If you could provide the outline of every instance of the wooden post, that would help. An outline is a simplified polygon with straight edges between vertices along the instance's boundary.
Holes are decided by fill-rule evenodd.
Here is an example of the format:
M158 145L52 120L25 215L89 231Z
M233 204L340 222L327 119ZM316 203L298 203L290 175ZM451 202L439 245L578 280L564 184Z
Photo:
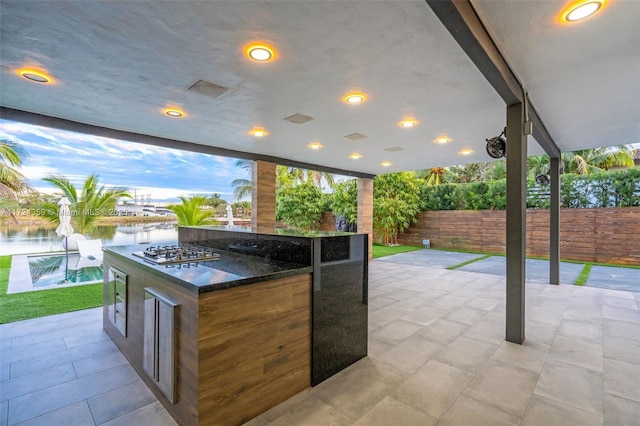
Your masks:
M276 163L257 160L253 162L252 173L252 205L251 222L252 228L256 229L261 228L272 231L275 227L276 221Z
M369 248L368 259L372 260L373 225L373 190L374 180L366 178L357 178L358 194L357 219L357 233L368 233L368 242Z

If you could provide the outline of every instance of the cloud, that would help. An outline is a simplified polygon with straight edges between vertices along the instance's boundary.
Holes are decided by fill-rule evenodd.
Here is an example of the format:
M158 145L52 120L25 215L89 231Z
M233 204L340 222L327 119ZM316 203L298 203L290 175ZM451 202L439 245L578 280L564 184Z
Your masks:
M107 186L124 186L132 191L151 191L153 199L177 199L178 195L190 196L196 194L207 194L218 193L231 199L233 190L229 183L236 178L245 177L245 172L234 165L235 159L130 142L7 121L0 119L0 137L14 141L23 146L30 155L26 160L22 172L30 183L44 189L49 193L56 190L42 182L42 178L50 174L59 174L65 176L75 185L80 185L92 174L99 175L100 183Z
M20 171L24 176L28 177L29 183L33 184L35 180L40 180L45 177L51 174L55 174L57 171L57 169L49 166L23 166Z
M162 187L137 187L135 193L136 197L151 198L152 201L159 202L179 202L179 196L188 197L186 198L196 195L203 195L207 196L211 194L211 192L206 190L200 191L196 189L192 190L170 189ZM220 193L222 198L231 201L232 193ZM133 191L130 195L134 196Z

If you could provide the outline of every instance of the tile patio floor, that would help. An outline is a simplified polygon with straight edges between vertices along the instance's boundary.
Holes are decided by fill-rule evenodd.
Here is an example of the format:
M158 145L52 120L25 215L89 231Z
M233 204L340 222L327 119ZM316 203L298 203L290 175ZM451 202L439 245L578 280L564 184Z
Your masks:
M248 423L252 426L269 425L592 425L639 425L640 417L640 293L563 285L553 286L533 282L527 283L527 340L522 346L504 342L505 292L504 277L378 260L370 262L369 335L369 356L317 386L302 392ZM0 326L0 425L120 425L155 426L176 425L101 329L101 308Z

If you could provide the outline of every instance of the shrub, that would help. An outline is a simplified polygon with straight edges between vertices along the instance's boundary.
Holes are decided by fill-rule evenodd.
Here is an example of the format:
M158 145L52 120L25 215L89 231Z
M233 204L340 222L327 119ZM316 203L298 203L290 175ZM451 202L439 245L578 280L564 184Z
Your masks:
M357 223L357 181L354 179L343 182L335 183L332 187L333 192L327 196L329 209L337 216L342 216L346 218L349 223Z
M636 207L640 207L640 169L630 169L587 175L566 174L561 176L561 207L572 208ZM446 184L435 186L421 186L422 210L457 210L506 209L506 180L487 181L481 181L464 184ZM527 208L549 209L550 201L549 196L550 186L540 186L532 179L527 182Z
M410 224L416 222L416 216L421 210L419 181L413 172L403 172L376 176L374 184L373 219L373 227L386 244L397 243L397 234L408 228Z
M323 199L321 191L316 185L309 183L304 183L298 185L284 188L278 191L276 199L276 217L282 220L289 226L301 229L316 229L321 220L323 212Z

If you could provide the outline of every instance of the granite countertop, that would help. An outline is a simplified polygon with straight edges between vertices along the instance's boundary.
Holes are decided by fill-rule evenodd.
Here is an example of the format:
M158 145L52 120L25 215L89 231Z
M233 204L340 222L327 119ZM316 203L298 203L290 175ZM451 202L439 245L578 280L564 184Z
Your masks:
M185 228L234 232L252 234L257 234L283 236L309 238L333 237L338 236L350 236L357 235L357 233L344 232L340 231L299 230L263 227L250 227L234 226L230 227L226 226L186 226Z
M120 246L104 247L103 252L115 255L131 263L146 267L149 272L174 282L189 290L204 293L292 276L312 272L312 267L303 265L278 261L247 255L233 253L221 250L212 250L220 255L220 259L211 261L198 261L197 265L191 264L158 265L135 256L131 253L144 250L150 245L131 245L129 246ZM122 271L132 275L134 271Z

